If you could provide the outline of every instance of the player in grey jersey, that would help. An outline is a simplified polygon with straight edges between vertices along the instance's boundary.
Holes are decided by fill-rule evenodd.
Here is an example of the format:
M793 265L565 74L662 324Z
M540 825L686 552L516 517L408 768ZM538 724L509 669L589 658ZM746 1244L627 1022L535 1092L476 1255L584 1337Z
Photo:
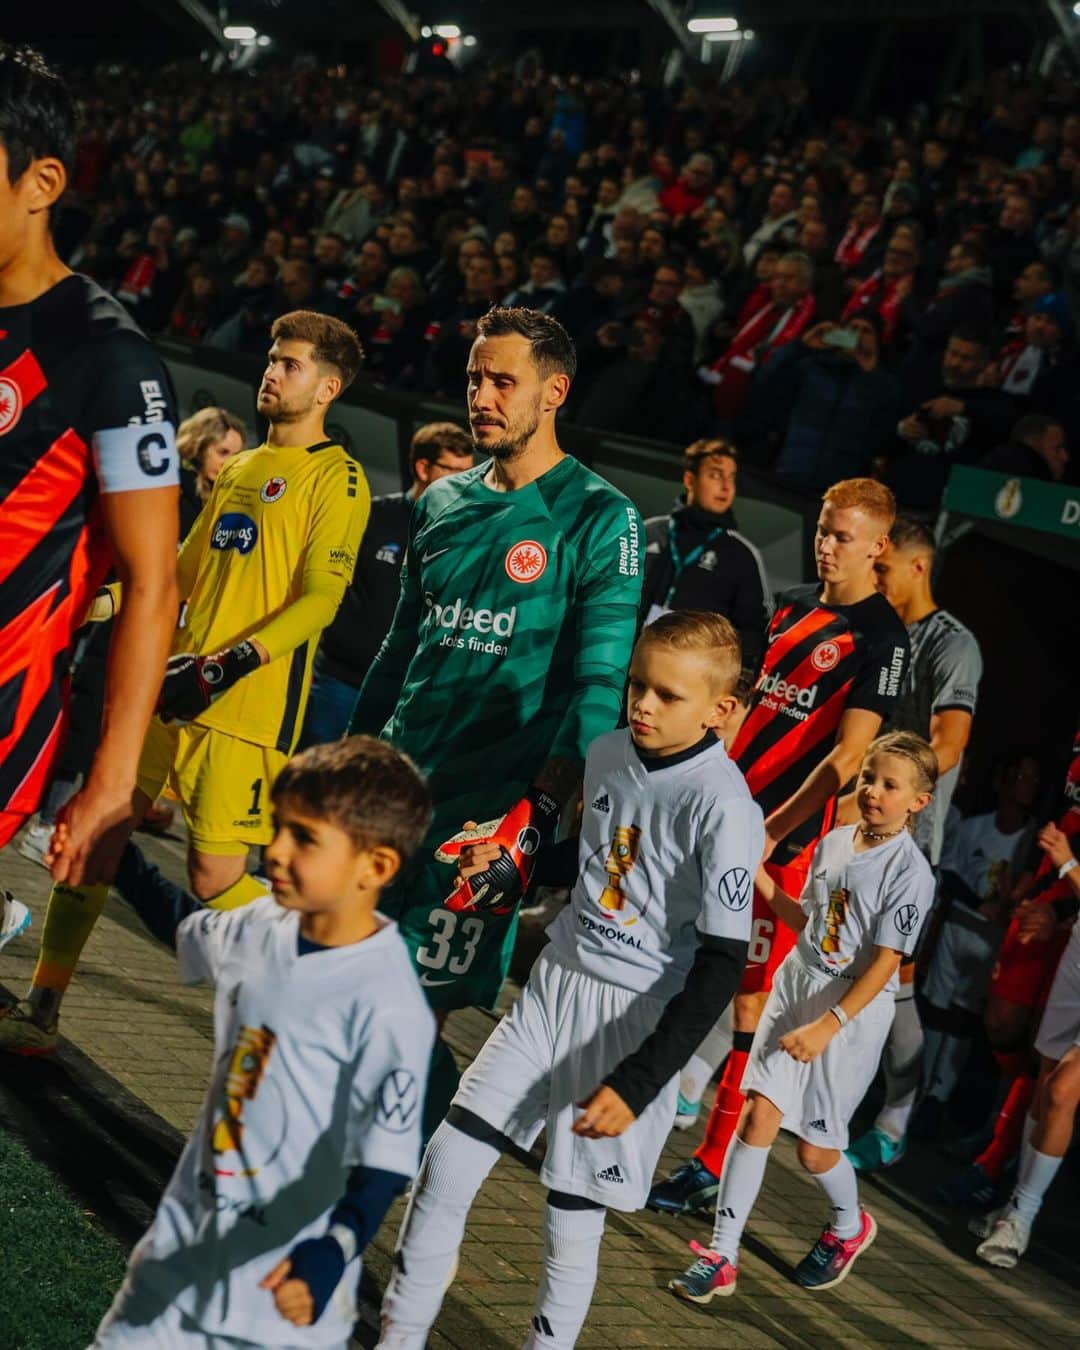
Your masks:
M976 638L956 617L937 607L930 587L935 542L927 527L911 519L899 517L891 529L889 546L875 565L878 587L906 625L910 646L910 662L890 724L892 729L911 731L928 739L936 755L939 775L933 799L917 819L915 838L931 865L937 866L943 848L945 821L971 731L983 661ZM858 1171L872 1171L899 1161L905 1151L907 1129L917 1097L925 1041L914 996L914 954L902 962L893 1026L882 1058L887 1097L873 1127L853 1143L848 1155Z

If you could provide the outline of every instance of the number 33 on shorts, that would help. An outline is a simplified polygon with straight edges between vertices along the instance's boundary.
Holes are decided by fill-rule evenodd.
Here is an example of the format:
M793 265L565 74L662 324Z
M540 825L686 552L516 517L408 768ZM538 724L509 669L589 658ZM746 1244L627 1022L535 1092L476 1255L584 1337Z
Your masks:
M444 908L435 908L430 912L431 940L429 944L416 949L416 961L424 970L420 977L421 984L428 986L453 983L453 978L434 978L434 972L441 972L450 977L464 976L472 966L480 940L484 932L484 923L481 918L452 912Z

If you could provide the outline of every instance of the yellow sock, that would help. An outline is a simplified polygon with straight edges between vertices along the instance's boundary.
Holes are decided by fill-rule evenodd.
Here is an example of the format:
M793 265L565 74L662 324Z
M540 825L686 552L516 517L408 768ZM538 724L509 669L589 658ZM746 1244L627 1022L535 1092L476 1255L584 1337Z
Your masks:
M266 886L250 873L245 873L237 882L205 903L206 907L217 910L229 910L241 907L268 894Z
M73 887L57 882L50 893L39 954L32 981L33 987L63 993L69 984L86 942L105 905L109 888L107 884Z

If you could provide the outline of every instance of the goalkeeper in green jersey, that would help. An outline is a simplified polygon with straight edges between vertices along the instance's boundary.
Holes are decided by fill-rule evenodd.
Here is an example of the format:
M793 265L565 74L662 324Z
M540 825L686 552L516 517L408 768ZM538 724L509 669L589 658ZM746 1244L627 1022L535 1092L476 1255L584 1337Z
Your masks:
M578 789L588 743L618 722L642 583L643 524L629 499L558 447L555 422L576 370L575 348L562 326L546 314L520 308L499 308L480 318L467 369L468 414L480 463L474 469L433 483L415 505L394 623L360 691L350 731L380 734L410 755L427 775L435 805L433 826L414 863L382 905L397 921L435 1011L495 1003L515 938L517 905L557 827L559 811ZM504 847L487 872L460 883L455 864L463 840L454 837L466 821L485 822L472 836L492 838ZM440 1047L429 1091L429 1117L438 1122L456 1076L448 1050Z

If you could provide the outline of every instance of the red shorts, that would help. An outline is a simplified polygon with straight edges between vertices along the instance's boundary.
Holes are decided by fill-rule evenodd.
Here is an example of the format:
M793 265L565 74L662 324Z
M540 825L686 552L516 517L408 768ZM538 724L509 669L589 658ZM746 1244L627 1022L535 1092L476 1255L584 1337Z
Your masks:
M1013 918L1001 946L992 976L989 992L992 997L1034 1009L1042 1008L1046 1002L1061 955L1069 936L1067 932L1057 935L1048 941L1039 941L1022 944L1019 939L1019 921Z
M745 994L770 991L775 973L796 942L798 934L781 922L755 886L753 901L752 926L746 966L738 992ZM799 867L768 862L764 864L766 871L783 891L796 900L800 899L809 871L809 858L805 866Z

